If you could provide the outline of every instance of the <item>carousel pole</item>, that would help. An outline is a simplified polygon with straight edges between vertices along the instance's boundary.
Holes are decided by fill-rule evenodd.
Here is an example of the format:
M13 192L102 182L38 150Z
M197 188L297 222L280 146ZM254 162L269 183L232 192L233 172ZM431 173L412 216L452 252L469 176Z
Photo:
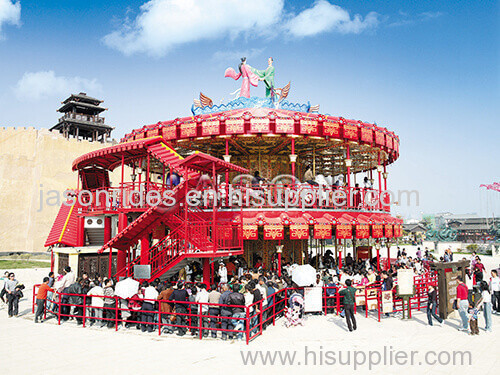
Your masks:
M280 238L277 251L278 255L278 277L281 277L282 261L282 249L281 240Z
M378 155L378 160L377 169L378 173L379 189L379 193L378 197L379 197L378 201L379 205L379 209L381 209L381 203L380 199L382 191L382 178L381 174L382 170L381 161L381 153L379 150Z
M295 138L292 138L291 143L291 153L290 157L291 163L291 170L292 176L296 177L295 176L296 162L297 155L295 153Z
M313 144L313 175L315 178L316 174L316 159L315 155L316 157L315 150L315 144Z

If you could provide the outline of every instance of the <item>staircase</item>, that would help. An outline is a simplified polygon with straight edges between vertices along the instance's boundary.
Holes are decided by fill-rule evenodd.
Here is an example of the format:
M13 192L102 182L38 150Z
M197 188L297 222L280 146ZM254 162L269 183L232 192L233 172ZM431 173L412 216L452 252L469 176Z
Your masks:
M149 153L166 165L175 170L182 173L182 168L178 165L185 159L180 155L172 148L168 146L163 142L159 142L148 146L147 148ZM195 172L188 172L185 178L188 180L199 176L199 174Z

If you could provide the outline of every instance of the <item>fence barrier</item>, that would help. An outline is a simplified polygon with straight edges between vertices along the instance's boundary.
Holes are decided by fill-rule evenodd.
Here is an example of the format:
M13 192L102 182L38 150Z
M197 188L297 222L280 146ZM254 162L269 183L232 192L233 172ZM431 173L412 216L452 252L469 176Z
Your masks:
M59 324L70 319L75 319L80 326L99 324L117 330L122 326L129 327L134 324L137 329L152 332L157 331L159 336L177 330L177 334L184 335L189 331L200 339L210 336L217 337L220 331L223 339L235 336L239 339L243 339L248 343L262 334L267 326L276 324L277 320L285 315L290 296L295 292L300 292L304 288L283 288L261 300L245 306L239 306L189 301L171 301L136 298L123 299L117 296L113 297L55 292L45 301L44 320L48 313L53 314ZM376 318L380 323L382 311L382 286L380 282L364 286L364 296L362 291L357 297L364 297L364 303L355 304L355 311L362 307L367 319L370 311L376 312ZM428 272L424 275L415 276L415 294L410 299L410 312L427 306L427 294L429 286L437 282L437 274ZM323 286L322 291L322 313L339 315L344 307L343 300L338 287ZM393 312L402 312L403 302L395 293L396 288L393 288ZM36 303L36 292L41 284L33 285L32 313L35 313ZM174 306L173 311L164 311L165 305ZM232 312L235 308L239 312ZM358 290L363 288L357 285Z

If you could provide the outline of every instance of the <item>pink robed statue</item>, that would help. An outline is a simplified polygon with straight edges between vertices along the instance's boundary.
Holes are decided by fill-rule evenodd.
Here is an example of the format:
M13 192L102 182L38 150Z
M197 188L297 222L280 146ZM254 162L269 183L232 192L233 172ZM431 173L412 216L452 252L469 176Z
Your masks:
M240 92L239 96L242 97L250 98L250 84L257 88L258 84L259 78L255 73L252 72L250 67L246 63L246 58L244 57L239 65L239 74L231 67L226 69L225 73L225 77L230 77L237 80L242 76L242 83Z

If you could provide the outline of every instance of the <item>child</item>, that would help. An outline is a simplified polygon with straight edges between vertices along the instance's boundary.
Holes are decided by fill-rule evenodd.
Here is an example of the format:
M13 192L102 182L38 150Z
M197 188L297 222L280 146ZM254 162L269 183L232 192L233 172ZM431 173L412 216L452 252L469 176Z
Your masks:
M470 334L473 335L477 335L479 334L478 323L478 316L479 312L474 303L472 301L469 305L469 311L468 309L469 316Z
M14 291L13 291L10 296L9 313L9 317L13 316L17 317L18 315L18 307L19 301L23 296L22 290L25 288L23 284L17 284ZM11 303L12 305L12 311L11 308Z

